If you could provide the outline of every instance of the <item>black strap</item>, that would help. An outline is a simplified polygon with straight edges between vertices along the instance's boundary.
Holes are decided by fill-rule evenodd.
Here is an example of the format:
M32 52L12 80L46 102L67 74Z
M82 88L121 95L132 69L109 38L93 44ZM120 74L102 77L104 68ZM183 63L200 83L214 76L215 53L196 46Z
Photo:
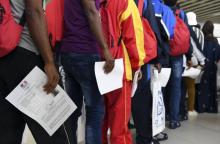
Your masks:
M122 35L119 36L121 37L119 37L117 45L120 46L120 44L122 40Z
M19 25L23 26L23 28L26 22L26 18L25 9L20 20Z
M0 25L3 21L3 15L5 14L5 10L3 6L0 4Z

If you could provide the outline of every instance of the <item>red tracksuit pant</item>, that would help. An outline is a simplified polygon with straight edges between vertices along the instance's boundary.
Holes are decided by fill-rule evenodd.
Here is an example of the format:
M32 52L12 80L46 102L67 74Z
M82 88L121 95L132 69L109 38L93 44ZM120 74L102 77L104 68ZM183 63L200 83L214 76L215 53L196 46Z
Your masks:
M130 131L128 128L128 123L130 118L131 112L131 88L132 86L131 81L128 81L124 80L123 82L123 86L122 88L109 93L104 96L105 98L105 114L103 127L102 132L102 143L104 144L108 144L107 136L107 132L109 128L111 132L110 139L110 143L113 144L132 144L132 139Z

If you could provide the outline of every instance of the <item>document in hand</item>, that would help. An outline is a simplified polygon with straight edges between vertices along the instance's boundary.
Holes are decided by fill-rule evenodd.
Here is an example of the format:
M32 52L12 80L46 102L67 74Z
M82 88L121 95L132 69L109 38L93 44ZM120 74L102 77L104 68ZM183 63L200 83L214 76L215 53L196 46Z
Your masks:
M111 73L108 74L104 73L103 67L104 67L105 62L96 62L95 65L95 73L98 86L99 90L102 95L107 93L113 91L122 87L122 83L124 72L124 68L123 59L116 59L114 68Z
M77 108L76 106L69 97L63 89L59 86L57 86L55 90L51 93L50 94L46 94L43 89L43 87L47 80L47 78L43 71L41 70L37 67L35 67L20 83L6 98L6 99L18 109L22 112L36 121L47 131L50 136L52 136L56 131L67 119L75 110Z
M131 97L134 97L136 91L138 86L138 78L140 71L141 70L137 70L134 75L132 87L132 93Z
M166 87L167 84L169 80L171 73L171 68L162 68L160 73L158 73L158 70L154 69L152 75L152 80L158 79L156 80L160 82L162 87Z
M193 79L196 79L199 75L201 73L201 69L199 69L191 67L192 68L186 69L188 68L185 69L182 75L184 77L189 77Z

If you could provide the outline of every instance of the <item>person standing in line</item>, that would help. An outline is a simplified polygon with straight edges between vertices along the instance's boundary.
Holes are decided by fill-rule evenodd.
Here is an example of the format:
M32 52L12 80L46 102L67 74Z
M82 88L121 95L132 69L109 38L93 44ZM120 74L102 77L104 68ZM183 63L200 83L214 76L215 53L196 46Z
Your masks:
M169 126L167 126L171 129L175 129L181 126L180 121L180 105L181 101L182 83L182 73L184 69L183 68L183 54L182 54L178 56L170 56L171 75L168 85L169 92L168 96L169 102ZM179 9L177 5L177 0L164 0L164 3L171 8L174 13ZM188 51L185 55L186 55L187 62L187 66L190 67L191 67L192 48L191 43ZM185 23L188 27L189 30L189 28L186 15L185 14L183 10L180 10L180 17Z
M161 68L168 65L167 64L168 60L167 59L169 55L167 50L166 47L168 43L168 40L164 40L161 36L162 31L159 26L161 26L160 19L159 22L158 22L155 16L155 13L153 5L151 0L144 0L143 3L143 12L139 14L141 14L142 18L146 19L149 23L150 26L156 37L157 45L154 50L157 51L157 57L156 57L152 59L148 62L144 64L141 68L142 73L142 77L138 83L138 87L133 98L132 99L132 114L134 122L134 125L136 129L136 143L139 144L152 144L150 143L159 144L159 140L164 140L168 138L168 135L165 133L161 133L156 136L157 137L152 137L152 95L150 87L151 79L151 66L155 67L160 72ZM137 7L141 1L137 0L135 0ZM170 11L170 14L173 15L172 11Z
M8 102L5 98L26 76L35 66L37 66L45 71L48 79L46 85L42 86L47 93L49 93L53 91L58 83L59 79L58 73L56 69L51 48L48 37L47 32L43 8L42 7L42 1L36 0L10 0L11 11L15 21L23 26L24 26L18 46L10 53L6 56L0 57L0 116L1 114L0 123L0 144L17 144L21 143L24 130L26 123L31 131L35 139L38 144L70 144L70 139L66 129L64 125L57 130L54 135L50 136L48 134L38 123L29 117L25 115ZM4 22L4 12L1 17ZM0 35L3 36L2 32Z
M198 88L198 99L197 110L199 113L204 112L217 113L218 111L217 92L217 74L216 76L217 70L217 63L220 59L220 45L219 45L217 40L214 36L213 34L214 30L214 25L212 21L206 21L202 29L205 38L204 45L203 54L204 54L206 58L206 62L204 71L200 84Z
M196 18L196 14L193 12L189 12L185 15L187 15L189 26L190 24L190 35L191 43L193 48L192 65L193 67L201 69L204 68L205 64L205 57L202 52L203 46L204 48L204 36L202 32L197 26L198 24ZM196 94L195 85L195 79L187 77L183 78L183 79L185 83L184 84L186 88L184 94L182 97L186 98L186 91L188 94L188 107L186 108L184 105L184 109L187 109L186 116L188 111L188 116L197 116L197 112L195 110L195 92ZM181 90L184 91L184 89ZM184 102L185 104L185 99ZM181 109L183 109L182 107Z
M110 128L110 144L132 144L132 137L130 131L128 127L128 123L131 115L131 97L132 81L135 70L136 71L143 65L146 57L144 46L144 36L142 23L138 9L135 4L133 0L102 0L102 6L106 8L109 12L109 17L112 22L112 28L114 31L115 36L119 43L118 47L110 48L114 58L122 58L124 63L124 71L123 84L122 88L115 90L104 95L105 101L105 115L103 127L102 138L102 144L109 144L108 138L108 134L107 132Z
M83 101L85 102L86 114L86 121L85 140L87 144L101 144L101 130L103 121L104 113L104 104L103 97L100 93L97 86L94 69L95 62L100 61L100 52L102 49L102 54L105 60L104 71L107 73L111 72L114 66L114 60L109 51L108 47L106 43L103 35L99 13L99 0L65 0L64 7L64 36L62 42L60 51L61 59L61 63L64 69L65 73L65 81L64 85L67 92L71 98L77 106L77 110L73 114L71 117L71 126L73 134L73 140L74 144L77 144L77 137L76 135L78 118L80 118Z

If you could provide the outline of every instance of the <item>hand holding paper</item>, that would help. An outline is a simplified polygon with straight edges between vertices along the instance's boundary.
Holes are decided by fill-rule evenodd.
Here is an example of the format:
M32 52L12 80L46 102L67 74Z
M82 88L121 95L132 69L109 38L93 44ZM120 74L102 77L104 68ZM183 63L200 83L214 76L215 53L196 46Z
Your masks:
M158 79L158 81L160 81L162 87L166 87L167 84L169 80L171 73L171 69L169 68L162 68L160 73L158 73L158 70L154 69L153 72L152 79L155 80L153 79Z
M118 89L122 87L122 83L124 72L124 68L123 59L116 59L114 68L110 73L106 74L103 69L105 62L96 62L95 65L95 73L98 86L99 90L102 95L112 91Z
M142 70L137 70L135 73L133 80L132 89L132 93L131 97L133 97L137 89L138 85L139 75L141 71Z
M57 86L53 92L49 94L46 93L43 89L43 85L47 82L47 78L45 74L37 67L35 67L22 81L6 98L7 100L22 112L30 117L36 121L47 131L50 136L54 134L55 132L66 120L75 110L76 106L69 97L63 89L59 86Z

